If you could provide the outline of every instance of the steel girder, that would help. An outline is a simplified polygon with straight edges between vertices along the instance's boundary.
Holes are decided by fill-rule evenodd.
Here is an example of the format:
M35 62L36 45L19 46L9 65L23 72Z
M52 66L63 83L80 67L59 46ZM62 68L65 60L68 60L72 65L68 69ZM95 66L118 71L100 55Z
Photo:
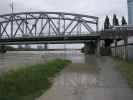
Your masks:
M98 30L98 17L85 15L69 13L59 12L25 12L21 13L17 13L0 15L0 39L9 38L9 39L20 38L29 38L33 37L37 38L38 37L57 36L57 37L62 36L69 36L86 34L93 33Z

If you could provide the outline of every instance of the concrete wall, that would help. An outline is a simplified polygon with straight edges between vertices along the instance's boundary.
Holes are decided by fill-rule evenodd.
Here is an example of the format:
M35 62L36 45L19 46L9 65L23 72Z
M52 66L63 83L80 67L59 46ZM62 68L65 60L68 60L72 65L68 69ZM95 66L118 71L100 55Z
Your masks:
M124 59L125 55L125 48L124 50L125 46L119 46L115 48L113 47L111 48L112 54L112 56L114 56ZM126 46L127 50L127 53L128 57L126 57L130 60L133 60L133 44L131 45Z
M123 40L118 42L117 41L117 46L118 47L114 48L115 47L115 43L114 42L111 46L112 56L117 56L121 58L124 58L125 54L124 56L125 50L124 41ZM127 50L128 59L132 59L133 61L133 37L129 37L128 40L128 45L126 46Z

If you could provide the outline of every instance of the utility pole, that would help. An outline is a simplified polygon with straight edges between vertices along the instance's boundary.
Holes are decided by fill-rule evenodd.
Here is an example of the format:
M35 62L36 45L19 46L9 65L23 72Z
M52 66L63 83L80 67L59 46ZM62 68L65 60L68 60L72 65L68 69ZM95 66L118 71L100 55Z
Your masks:
M10 6L11 12L13 15L14 11L14 1L12 0L10 0Z
M11 18L11 38L13 38L13 18L14 8L14 4L13 0L10 0L10 5L11 15L12 13Z

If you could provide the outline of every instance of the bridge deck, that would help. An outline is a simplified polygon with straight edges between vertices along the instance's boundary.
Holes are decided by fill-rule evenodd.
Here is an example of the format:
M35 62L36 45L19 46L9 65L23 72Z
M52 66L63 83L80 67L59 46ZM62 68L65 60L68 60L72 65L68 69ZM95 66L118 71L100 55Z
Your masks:
M91 40L96 40L101 37L99 36L101 35L96 35L96 34L94 35L84 35L70 36L54 36L40 37L34 37L20 38L16 38L12 39L10 38L0 39L0 45L7 45L16 44L14 45L21 44L40 44L44 43L51 44L55 44L62 43L60 44L65 43L83 43L87 42Z

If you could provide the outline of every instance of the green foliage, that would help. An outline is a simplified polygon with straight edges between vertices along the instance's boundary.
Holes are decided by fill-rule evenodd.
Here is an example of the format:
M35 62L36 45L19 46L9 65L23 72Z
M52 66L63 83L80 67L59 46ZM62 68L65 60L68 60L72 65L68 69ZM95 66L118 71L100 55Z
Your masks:
M17 70L2 74L0 77L0 100L35 100L33 99L37 96L39 96L51 86L51 81L49 80L53 77L64 68L64 66L71 62L67 60L56 59L58 60L51 61L46 64L36 64L38 65L27 66L26 68L18 69Z
M107 16L106 16L104 24L104 29L109 29L110 25L109 17Z
M125 16L123 16L121 21L122 25L127 25L127 23L124 17Z
M113 16L113 24L114 26L118 26L119 25L119 21L115 13Z
M133 88L133 61L124 61L123 59L123 61L116 59L118 60L116 60L118 64L118 68L122 73L122 74L127 80L130 86Z

